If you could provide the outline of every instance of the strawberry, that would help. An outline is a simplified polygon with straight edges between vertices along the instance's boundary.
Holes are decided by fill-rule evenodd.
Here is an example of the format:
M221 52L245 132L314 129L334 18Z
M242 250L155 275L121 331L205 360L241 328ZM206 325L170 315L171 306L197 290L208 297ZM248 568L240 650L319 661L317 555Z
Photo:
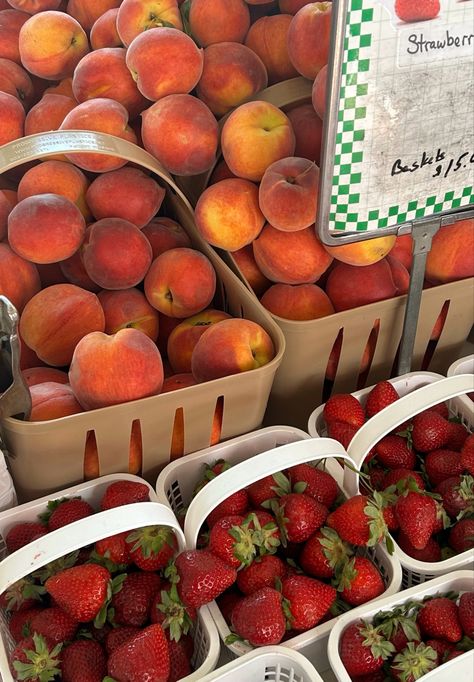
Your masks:
M257 508L262 506L265 501L277 498L279 491L283 494L290 492L288 480L281 471L274 474L269 475L253 483L248 486L248 494L251 504Z
M461 595L458 606L458 616L464 635L474 640L474 591L470 592L466 592Z
M244 525L245 517L238 515L221 517L212 527L209 533L209 537L208 550L220 558L231 566L238 568L241 566L248 566L256 555L256 549L252 539L252 534L247 525Z
M413 450L409 447L405 438L397 435L387 435L380 440L374 448L379 462L385 467L391 469L398 469L403 468L413 470L416 464L416 456Z
M454 643L460 641L463 635L462 628L458 616L458 609L454 601L445 597L436 597L427 601L423 605L418 613L417 622L423 637L429 637L439 639L443 639Z
M196 484L193 490L192 497L195 497L201 489L217 476L230 468L231 468L231 464L222 459L220 459L211 465L205 464L203 467L203 472L201 477Z
M304 494L290 493L272 502L272 507L280 529L283 544L289 543L300 543L306 540L319 528L324 524L328 515L328 509L313 498Z
M285 605L285 611L287 615L289 627L296 631L305 631L317 625L334 603L337 594L335 588L314 578L295 574L283 579L282 584L282 595L289 603Z
M465 653L464 651L455 649L454 650L450 652L446 658L446 662L458 657Z
M381 508L374 502L364 495L356 495L346 501L328 516L327 521L327 525L335 530L341 538L341 539L358 546L372 546L378 543L386 536L387 528Z
M414 682L425 675L430 671L437 667L437 654L435 650L423 643L417 644L413 642L409 642L406 648L396 654L391 665L390 670L395 680L399 680L405 682Z
M398 469L393 469L386 473L383 483L382 489L384 490L390 486L395 485L400 493L407 489L409 479L413 479L414 483L417 485L419 490L425 490L425 483L420 473L416 471L414 471L404 468L396 468Z
M126 540L129 547L130 556L135 565L144 571L155 571L165 567L173 556L178 547L177 541L173 531L169 527L165 526L154 525L139 528L127 535Z
M49 682L55 679L55 676L60 674L61 664L61 644L54 645L41 635L33 634L34 635L21 640L13 650L10 656L10 663L15 680L26 680L30 682Z
M140 628L133 626L120 626L112 629L105 637L105 649L108 655L109 655L116 649L124 643L128 641L138 633L140 632Z
M458 553L460 553L468 550L474 548L474 518L464 518L459 521L451 528L448 539L449 546Z
M444 480L452 476L461 474L463 470L460 453L452 450L444 449L440 449L432 451L425 456L425 470L431 484L434 487Z
M393 645L396 652L403 650L407 645L411 641L418 644L421 639L419 630L415 619L415 615L408 615L404 605L396 607L389 611L380 612L374 616L374 623L385 637Z
M39 601L45 592L44 588L35 584L30 577L26 577L19 580L8 587L0 596L0 606L8 611L22 611L39 605Z
M48 533L48 528L43 524L36 522L22 522L12 527L6 535L5 540L7 549L10 554L16 551L34 540L43 536Z
M432 537L430 537L426 546L422 549L416 549L411 543L405 533L402 530L397 537L397 543L402 551L406 553L409 556L419 561L430 562L438 562L442 559L440 544Z
M290 480L292 488L294 492L301 492L315 499L329 509L334 503L339 493L339 489L337 483L331 475L325 471L309 464L302 463L294 466L287 470L287 474Z
M249 529L252 533L252 540L258 549L258 553L261 555L269 553L274 553L281 544L281 539L280 530L274 516L268 512L262 509L249 511L245 521L248 525Z
M393 645L383 636L380 629L373 626L361 620L358 620L347 627L343 632L340 641L340 656L349 676L354 677L374 673L382 668L385 660L389 658L394 649Z
M94 548L96 555L109 560L115 564L127 566L131 563L130 548L126 541L126 537L128 536L129 532L123 532L102 539L96 542Z
M416 549L422 550L426 547L435 527L437 511L435 502L432 498L421 492L407 491L399 496L395 508L395 512L401 529L406 535L412 546Z
M36 614L41 613L43 609L36 607L31 607L33 608L12 613L9 619L8 628L13 639L16 643L32 634L31 625L31 620Z
M323 578L332 578L341 565L345 563L353 552L351 548L347 543L343 542L336 532L332 528L326 527L322 527L306 541L299 557L299 563L304 572L314 577Z
M462 423L455 421L450 421L450 427L448 443L450 449L456 451L460 452L463 448L464 444L469 436L469 433L466 428Z
M208 526L211 528L217 520L225 516L236 515L241 515L245 516L249 506L249 497L246 489L241 489L231 495L213 509L208 516L206 520Z
M189 636L184 636L177 642L173 640L168 640L168 644L170 657L170 674L167 682L177 682L181 680L192 673L191 660L193 653L194 644L193 639Z
M94 619L99 613L106 601L109 587L110 573L106 568L95 564L83 564L65 570L49 578L44 585L46 589L60 607L64 610L75 620L79 622L86 622Z
M100 509L104 510L128 504L145 501L149 501L149 488L145 483L141 483L137 481L119 480L110 484L105 491L100 503Z
M51 607L43 609L31 618L30 625L31 632L42 635L50 641L55 644L61 643L67 640L72 640L78 628L78 623L67 613L57 606L51 606Z
M365 494L370 494L374 490L380 490L382 487L384 479L386 474L385 469L379 466L375 465L370 467L369 474L369 481L370 485L365 483L361 479L361 491Z
M427 639L425 643L432 648L436 652L437 656L437 664L440 665L444 662L449 654L454 650L455 646L453 643L446 642L442 640L436 639Z
M219 609L227 624L230 626L231 622L231 617L233 609L236 604L243 597L239 592L232 590L228 590L221 595L221 596L217 598L216 602Z
M142 682L146 680L153 680L153 682L167 682L170 674L170 663L169 646L163 630L159 624L152 624L142 630L136 635L113 651L109 657L107 664L107 671L109 676L119 681L136 682Z
M326 425L335 422L341 422L349 424L356 428L360 428L365 423L365 415L364 410L358 400L350 394L335 394L328 399L324 406L323 415Z
M282 605L282 596L280 592L270 587L264 587L259 590L241 599L234 607L232 611L232 630L241 638L248 641L253 646L263 646L280 644L286 629L286 623Z
M416 3L412 0L395 0L395 12L398 18L405 22L412 23L410 22L424 21L433 19L438 16L440 9L440 0L416 0Z
M428 410L417 415L412 419L413 428L411 435L414 448L420 452L430 452L442 448L447 444L449 438L450 424L446 419L436 412L432 410Z
M460 512L464 515L474 513L474 478L468 474L463 476L454 476L446 479L436 486L435 491L442 496L442 503L446 511L451 518L460 518Z
M281 580L287 573L287 565L278 557L270 554L259 557L248 566L237 572L237 585L243 594L248 595L253 593L264 587L275 587L277 580Z
M114 620L116 624L131 626L143 626L148 619L150 614L150 606L155 595L159 592L161 585L161 579L156 573L148 572L138 572L136 573L129 573L122 582L121 587L113 596L111 601L111 605L114 610Z
M97 641L86 639L81 640L76 640L63 649L62 654L61 679L65 682L101 682L107 673L107 665L105 653L101 645Z
M356 606L368 602L377 597L385 591L385 585L379 570L371 560L365 557L357 556L346 563L337 580L337 588L341 593L342 599L352 606Z
M327 427L328 435L330 437L341 443L346 450L358 429L355 427L347 423L334 421L334 422L329 423Z
M464 471L468 472L470 475L474 476L474 434L470 434L465 441L461 450L461 462Z
M41 521L47 525L49 531L52 531L93 514L94 510L89 503L79 497L72 498L63 498L49 501L47 507L47 511L40 515Z
M180 553L175 560L175 567L179 576L178 593L182 602L187 606L192 606L196 608L211 601L234 583L237 576L236 569L229 566L218 557L206 550L188 550Z
M370 418L389 405L398 400L400 396L392 384L388 381L379 381L368 394L365 406L365 411L367 418Z
M186 607L180 600L175 583L168 588L156 593L151 606L150 613L150 621L162 625L168 640L179 641L182 635L187 635L197 618L197 613L195 607Z

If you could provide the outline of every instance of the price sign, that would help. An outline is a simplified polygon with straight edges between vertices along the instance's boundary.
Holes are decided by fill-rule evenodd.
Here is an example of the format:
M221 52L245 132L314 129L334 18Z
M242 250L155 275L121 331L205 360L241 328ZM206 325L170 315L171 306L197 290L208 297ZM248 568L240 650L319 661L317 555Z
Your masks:
M474 0L341 0L334 4L334 57L329 69L330 104L325 128L326 140L322 169L318 230L323 241L334 244L336 236L352 234L352 240L373 237L375 231L397 232L402 225L410 225L415 221L462 211L474 203Z

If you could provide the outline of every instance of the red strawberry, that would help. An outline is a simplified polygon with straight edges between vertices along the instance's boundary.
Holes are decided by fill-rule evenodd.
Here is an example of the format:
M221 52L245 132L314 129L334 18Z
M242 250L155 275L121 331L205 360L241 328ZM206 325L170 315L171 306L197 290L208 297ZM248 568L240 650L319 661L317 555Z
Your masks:
M220 459L211 465L205 464L203 468L203 472L201 477L196 484L193 490L192 497L196 496L199 491L212 480L225 471L231 468L231 464L222 459Z
M449 516L453 518L457 517L461 511L465 514L474 513L474 478L468 474L463 476L454 476L444 480L435 488L435 492L441 494L442 498L442 503Z
M156 573L148 572L137 572L135 573L129 573L122 582L121 589L114 594L112 598L111 605L114 610L114 622L120 625L135 626L143 626L149 617L151 604L154 597L159 591L161 586L161 579Z
M133 626L121 626L112 629L106 636L105 641L105 648L108 655L110 655L113 651L136 635L140 630L140 628Z
M155 571L165 567L173 556L178 547L176 538L172 529L166 526L150 526L142 527L133 531L126 536L126 541L129 546L130 556L135 565L144 571Z
M421 608L418 614L417 622L423 637L429 637L439 639L443 639L453 643L457 642L462 638L463 634L462 628L458 616L458 609L454 601L445 597L436 597L426 602Z
M8 587L0 596L0 606L8 611L20 611L28 609L38 605L42 595L46 592L43 587L36 585L31 578L27 577L19 580Z
M281 538L280 531L275 518L272 514L262 509L256 509L248 512L245 522L248 526L252 533L252 541L257 547L260 555L270 553L274 553L281 544Z
M299 557L299 563L304 572L313 577L326 578L330 578L334 577L335 569L340 567L340 565L345 563L353 552L349 545L341 540L337 533L332 529L327 527L323 527L306 541Z
M413 450L409 447L405 438L397 435L388 435L381 439L376 445L374 449L379 462L385 467L391 469L398 469L402 468L409 469L414 469L416 462L416 456Z
M334 439L342 444L345 449L347 449L353 437L358 430L359 429L351 425L343 422L339 422L335 421L330 423L327 428L328 436Z
M342 539L355 545L362 546L372 546L381 541L385 536L387 532L387 526L381 509L365 495L357 495L347 500L327 517L327 525L335 530Z
M189 636L184 636L177 642L174 640L168 640L170 659L170 674L167 682L177 682L182 679L191 674L192 670L191 663L191 658L193 654L194 643L192 638Z
M180 553L175 560L175 566L179 575L178 592L181 600L187 606L192 606L196 608L211 601L234 583L237 576L236 569L229 566L218 557L206 550L188 550Z
M216 602L223 617L228 625L232 624L231 623L231 617L233 609L237 602L241 600L242 596L236 591L228 590L221 595L221 596L217 598ZM273 556L271 555L265 555L268 556Z
M450 428L448 444L450 449L458 452L462 450L463 446L469 436L469 433L466 428L462 423L454 421L450 422Z
M206 520L208 526L212 527L217 520L225 516L236 515L241 515L245 516L249 506L249 497L246 489L241 489L231 495L215 507L208 516Z
M63 649L62 655L61 678L64 682L101 682L107 673L107 665L105 653L101 645L97 641L86 639L81 640L76 640Z
M110 484L107 488L102 498L99 509L104 510L128 504L145 501L149 501L149 488L145 483L141 483L137 481L119 480Z
M47 524L48 530L52 531L93 514L94 510L89 503L79 497L73 498L63 498L49 501L47 507L47 511L40 515L40 519Z
M15 642L19 641L26 638L32 634L31 625L31 620L36 614L41 613L43 609L36 607L35 607L17 612L13 612L10 617L8 624L9 631Z
M396 652L403 650L410 641L419 643L421 638L420 633L413 614L408 616L403 606L398 608L396 607L389 611L379 613L375 616L374 623L385 637L393 644Z
M122 565L127 565L131 563L130 548L126 541L126 537L130 534L127 532L123 532L118 534L104 538L96 542L94 547L96 554L103 558L108 559L115 564Z
M95 564L83 564L65 570L49 578L45 584L46 591L53 597L59 606L63 609L74 619L79 622L86 622L94 619L106 602L110 576L109 571L103 567Z
M403 492L407 487L409 479L413 479L414 483L418 486L419 490L425 490L425 484L420 472L410 470L405 468L396 468L398 469L393 469L386 474L383 483L382 489L384 490L394 484L397 488L398 492Z
M282 584L282 593L284 598L289 601L288 608L289 608L288 623L291 629L297 631L304 631L313 627L319 623L333 604L336 598L336 591L333 587L314 578L302 575L295 574L283 579Z
M426 473L433 488L442 481L455 475L461 474L463 470L460 453L452 450L444 449L441 449L432 451L426 455L425 462Z
M31 632L42 635L55 644L61 643L67 640L72 640L78 628L78 623L67 613L57 606L51 606L51 607L43 609L37 614L33 616L30 622Z
M288 479L284 476L282 472L278 472L272 475L269 475L255 482L248 486L248 494L251 504L256 508L261 507L264 502L276 498L279 492L283 494L290 492Z
M41 682L44 680L53 680L55 676L60 674L61 666L61 644L55 645L40 635L34 634L34 635L21 640L14 649L10 656L10 663L15 680L27 680L30 682Z
M287 567L283 561L278 557L270 554L259 557L248 566L237 572L237 585L243 594L248 595L253 593L264 587L275 587L276 581L281 579L287 574Z
M146 680L153 680L153 682L167 682L170 674L170 663L169 646L163 630L159 624L152 624L142 630L136 635L113 651L109 657L107 665L107 671L109 676L115 679L130 682L142 682Z
M441 448L448 443L450 428L450 423L443 417L436 412L429 410L415 416L412 421L413 429L411 434L414 448L420 452L430 452Z
M370 485L361 480L361 491L365 494L370 494L374 490L378 490L382 489L383 482L385 477L385 469L379 466L375 465L371 467L369 473L369 481Z
M453 643L446 642L442 640L434 639L427 639L425 643L432 648L436 652L437 656L437 664L440 665L444 662L449 654L454 650L455 646Z
M400 396L392 384L388 381L379 381L368 394L365 408L365 412L368 419L389 405L398 400Z
M438 16L440 9L440 0L418 0L414 3L413 0L395 0L395 12L398 18L405 22L414 22L430 20Z
M248 640L251 645L256 646L276 645L280 643L285 633L286 623L282 605L282 594L272 587L265 587L238 601L232 611L232 630L243 639Z
M435 527L437 514L436 505L433 499L423 493L409 491L398 497L395 508L395 512L401 529L406 535L408 539L414 548L422 550L426 547Z
M358 428L364 424L365 420L365 415L364 410L358 400L350 394L335 394L328 399L324 406L323 415L326 425L335 422L341 422L346 423Z
M290 493L273 502L272 507L281 531L282 542L299 543L303 542L309 538L314 532L324 524L328 515L328 509L313 498L304 494Z
M8 552L11 554L34 540L47 534L48 528L43 524L36 522L22 522L12 527L6 535L5 540Z
M238 515L221 517L212 527L209 533L209 537L208 550L220 558L231 566L237 568L242 565L248 566L256 555L256 549L252 539L252 534L247 525L244 525L245 517Z
M409 642L406 648L396 654L391 665L390 670L395 680L399 680L405 682L414 682L425 675L437 666L437 654L435 650L423 643L417 644L413 642Z
M464 518L459 521L451 528L448 539L449 546L458 553L460 553L468 550L474 548L474 518Z
M466 592L461 595L458 606L458 616L465 636L474 639L474 591Z
M454 650L449 653L446 659L446 663L447 662L464 654L465 652L461 650L454 649Z
M467 471L470 475L474 476L474 434L470 434L465 441L461 450L461 462L464 471Z
M437 562L441 560L441 549L439 543L432 537L430 537L426 546L422 549L416 549L411 543L405 533L402 530L397 537L397 543L402 551L406 553L409 556L419 561L430 562Z
M315 499L329 509L334 503L339 493L339 489L337 483L331 475L325 471L309 464L299 464L290 468L287 473L289 477L293 491L296 492L301 492ZM297 484L299 489L294 489Z
M342 598L350 605L355 606L365 603L381 595L385 590L385 585L379 570L371 560L365 557L356 556L347 563L341 573L338 583L338 589L341 593Z
M354 677L374 673L382 668L385 660L389 658L394 649L393 645L385 639L380 630L361 620L359 620L349 625L343 632L340 641L340 656L349 676Z
M168 588L156 593L151 606L150 613L150 622L161 624L169 640L179 641L182 635L187 635L197 618L197 613L194 607L185 606L180 600L175 583Z

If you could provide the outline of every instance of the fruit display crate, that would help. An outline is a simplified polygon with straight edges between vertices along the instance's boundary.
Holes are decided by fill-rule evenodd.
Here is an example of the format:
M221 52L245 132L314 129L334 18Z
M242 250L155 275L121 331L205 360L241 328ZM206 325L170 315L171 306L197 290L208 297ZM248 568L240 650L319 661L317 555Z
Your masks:
M37 515L45 510L48 497L26 503L6 512L0 513L0 534L2 538L0 549L0 594L18 580L63 556L111 535L151 525L169 526L176 536L179 551L185 548L184 535L174 515L168 507L157 502L154 490L147 484L151 501L128 504L125 514L123 507L117 507L96 513L50 532L10 554L6 550L4 539L9 529L18 523L37 520ZM219 656L219 636L206 606L199 610L198 619L193 635L195 645L193 659L194 672L184 678L182 682L198 682L216 667ZM78 496L96 506L110 483L123 480L145 482L138 477L121 474L114 474L58 491L57 498ZM0 679L4 682L14 682L7 659L15 645L8 628L9 616L7 611L0 609Z
M447 376L453 376L461 374L474 374L474 354L472 354L461 358L452 363L448 369ZM465 396L461 396L457 399L464 403L467 410L474 410L474 391Z
M193 246L209 258L217 274L217 290L214 305L223 309L235 317L244 317L259 324L269 333L275 348L275 356L269 363L254 370L221 378L168 393L43 422L28 422L8 417L1 422L1 432L8 454L8 462L19 498L24 501L84 480L83 468L85 444L89 433L95 434L101 475L128 470L129 446L132 428L139 426L142 442L142 475L154 484L159 471L171 460L171 446L176 423L183 441L182 455L209 446L214 416L219 405L223 406L221 440L256 429L261 425L274 377L284 353L284 337L279 328L247 289L197 233L189 203L180 189L151 155L137 146L113 136L85 131L34 134L0 148L0 172L15 168L25 163L57 154L78 151L91 151L120 157L152 173L167 192L165 200L167 214L173 216L188 233Z
M474 590L474 572L470 570L462 570L446 575L440 576L422 585L414 586L401 592L393 597L387 597L368 605L363 605L355 611L345 614L338 619L330 633L328 645L328 655L332 669L336 676L338 682L351 682L351 678L346 671L339 654L339 645L341 636L344 629L357 620L362 619L369 621L379 612L389 611L393 608L412 600L452 592L460 593ZM474 668L474 650L470 650L419 678L425 682L443 682L454 679L467 682L472 679L472 672Z
M360 470L366 456L380 439L417 414L441 402L448 401L451 416L459 418L470 432L474 428L474 412L471 405L467 404L462 395L473 388L474 376L465 374L446 378L427 373L412 373L391 381L396 389L400 391L402 397L375 415L358 430L347 448L348 454L356 464L356 468ZM408 587L456 570L474 565L474 548L439 562L423 562L406 555L394 540L395 555L400 561L403 571L403 586ZM344 489L350 497L359 493L359 476L353 469L345 468L344 477ZM310 432L324 433L323 405L311 414L309 428ZM353 394L362 404L373 386Z
M188 504L184 528L188 548L195 547L200 528L210 511L229 495L263 477L297 464L324 461L324 467L342 488L342 468L336 458L349 459L339 442L329 439L311 439L308 434L293 427L279 426L265 428L206 449L167 466L159 475L156 489L159 501L168 503L178 516ZM299 651L315 665L323 678L329 669L326 653L327 638L335 620L330 620L283 642L284 646ZM401 567L399 561L389 555L383 546L379 545L371 553L371 558L381 571L386 587L385 595L395 594L401 586ZM219 459L223 459L231 464L231 468L201 490L191 502L192 488L202 474L203 465L213 463ZM230 634L230 630L216 602L211 602L208 606L223 641ZM227 646L228 654L238 658L252 650L251 646L242 642L236 642Z

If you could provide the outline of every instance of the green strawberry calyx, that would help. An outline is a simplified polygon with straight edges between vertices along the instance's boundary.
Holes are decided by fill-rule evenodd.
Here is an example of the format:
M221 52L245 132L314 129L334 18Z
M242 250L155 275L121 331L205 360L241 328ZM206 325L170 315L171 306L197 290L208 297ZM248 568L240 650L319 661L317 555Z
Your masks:
M460 511L456 518L458 521L465 517L474 513L474 477L471 475L463 475L457 488L459 496L463 501L468 503L464 509Z
M13 667L16 673L16 679L21 680L37 680L40 682L51 682L58 675L60 675L60 662L59 657L62 647L62 643L58 644L50 651L43 636L39 635L36 632L33 636L34 650L25 648L24 653L28 661L27 663L16 661L13 662Z
M352 558L344 563L340 570L337 573L335 577L332 582L333 586L336 587L337 591L340 592L344 591L345 589L350 590L352 583L356 579L358 572L355 566L355 558Z
M417 644L411 640L405 648L394 657L392 669L396 671L399 679L403 682L407 682L410 680L417 680L425 675L430 671L437 667L437 653L433 648L423 643Z
M416 616L418 611L421 606L420 602L407 602L406 604L387 612L381 612L374 617L374 622L388 640L392 638L400 628L401 628L406 637L410 641L421 641L420 632L416 620Z
M372 656L376 659L381 658L384 660L388 659L395 650L394 645L386 639L379 627L375 627L367 622L363 620L358 629L360 635L364 638L362 644L370 649Z
M373 494L373 499L370 499L364 509L364 513L370 519L369 526L369 538L366 544L369 547L375 546L383 540L389 538L388 528L383 513L383 508L385 504L384 498L382 496L379 492L375 491Z
M43 585L48 578L62 571L75 565L79 556L79 550L77 550L50 562L31 574L32 578L37 578Z
M170 638L177 642L180 640L182 634L188 634L193 624L192 620L187 609L180 599L178 593L177 588L174 582L169 591L161 590L161 603L157 604L157 609L166 616L161 624L164 629L169 628L169 634Z
M122 573L109 580L107 584L107 592L106 597L99 611L95 617L93 623L95 628L98 629L102 628L107 620L113 624L115 612L114 608L109 608L113 595L121 591L124 582L127 577L127 573Z
M42 595L46 594L46 589L43 587L35 584L30 578L26 577L21 579L9 586L5 592L5 599L7 603L6 607L7 611L14 610L19 610L19 607L28 599L40 600Z
M249 517L248 521L244 522L240 526L236 525L233 526L227 531L234 541L232 551L234 557L240 561L240 569L251 564L257 553L257 549L253 539L253 534L249 527L252 520Z
M318 538L319 542L323 548L323 553L327 560L331 568L333 568L336 574L341 570L342 570L348 559L354 552L349 544L341 539L335 530L326 526L320 527L320 532L323 537Z
M195 497L205 485L214 479L220 474L231 468L231 464L222 459L215 462L212 466L205 465L203 475L199 482L196 485L193 491L192 497Z
M153 525L140 528L135 530L128 535L126 539L127 543L132 545L131 550L132 552L140 550L145 559L158 555L165 545L169 545L170 547L174 548L175 537L173 531L169 527L165 526Z
M251 532L252 543L258 550L259 555L270 554L274 554L281 543L279 536L275 535L275 532L279 530L276 522L270 521L262 526L261 525L256 513L251 513L246 518L243 524L243 526L248 528L251 524L253 528Z

